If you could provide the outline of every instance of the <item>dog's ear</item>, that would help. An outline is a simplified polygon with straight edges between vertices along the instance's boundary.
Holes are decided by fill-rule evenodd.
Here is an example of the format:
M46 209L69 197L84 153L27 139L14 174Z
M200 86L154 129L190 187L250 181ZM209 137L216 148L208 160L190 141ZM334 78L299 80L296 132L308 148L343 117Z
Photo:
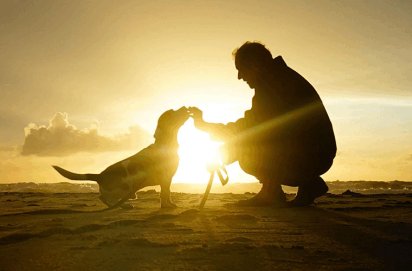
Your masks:
M155 131L154 138L157 139L157 137L165 133L165 131L162 131L162 126L163 128L168 121L169 115L174 112L172 109L166 111L159 117L157 126Z
M159 122L161 121L159 121L154 134L154 138L156 139L162 135L163 133L164 135L164 131L162 130L162 126Z
M158 125L157 127L154 134L154 138L157 139L159 135L163 134L162 133L161 129L160 129Z

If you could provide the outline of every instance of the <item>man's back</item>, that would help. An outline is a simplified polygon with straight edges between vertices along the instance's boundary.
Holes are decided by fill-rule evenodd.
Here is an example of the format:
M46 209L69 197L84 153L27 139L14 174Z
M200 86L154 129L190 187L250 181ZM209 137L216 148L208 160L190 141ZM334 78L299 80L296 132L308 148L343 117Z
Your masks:
M246 112L245 117L246 128L251 129L258 127L265 129L257 129L261 133L255 137L253 141L266 144L270 141L277 145L281 143L291 151L290 148L294 148L298 151L304 152L312 148L321 148L330 156L334 156L336 152L336 146L333 128L327 113L319 96L311 84L295 71L287 66L282 57L278 56L273 61L273 66L266 82L256 87L256 93L252 101L252 106L251 110Z

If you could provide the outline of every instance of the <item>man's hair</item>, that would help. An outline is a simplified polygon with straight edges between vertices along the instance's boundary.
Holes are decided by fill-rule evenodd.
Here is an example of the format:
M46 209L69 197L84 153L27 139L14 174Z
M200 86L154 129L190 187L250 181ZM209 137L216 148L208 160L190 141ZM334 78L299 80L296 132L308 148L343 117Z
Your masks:
M271 53L262 43L258 42L253 42L247 41L241 46L233 51L232 54L234 56L236 64L237 63L246 63L250 64L254 62L257 62L264 63L272 59L272 55Z

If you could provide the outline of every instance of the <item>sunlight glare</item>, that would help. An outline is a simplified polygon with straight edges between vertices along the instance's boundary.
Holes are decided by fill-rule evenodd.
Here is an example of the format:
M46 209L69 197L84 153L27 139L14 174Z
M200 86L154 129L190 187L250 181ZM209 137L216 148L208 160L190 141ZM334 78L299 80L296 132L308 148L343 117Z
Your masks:
M208 134L197 129L195 127L192 120L190 119L181 127L178 136L179 146L179 153L180 161L178 170L174 178L174 182L181 183L207 183L209 173L207 170L207 165L211 163L219 163L221 159L220 160L219 146L223 143L211 140Z

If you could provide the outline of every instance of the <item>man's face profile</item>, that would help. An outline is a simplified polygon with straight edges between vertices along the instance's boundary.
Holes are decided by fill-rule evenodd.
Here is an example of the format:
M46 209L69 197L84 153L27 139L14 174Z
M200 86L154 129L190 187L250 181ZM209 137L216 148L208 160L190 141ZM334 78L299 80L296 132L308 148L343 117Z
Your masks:
M258 74L257 69L253 68L255 67L251 65L247 65L246 63L241 63L243 62L236 61L236 68L238 71L238 79L247 82L250 88L254 89L256 86Z

